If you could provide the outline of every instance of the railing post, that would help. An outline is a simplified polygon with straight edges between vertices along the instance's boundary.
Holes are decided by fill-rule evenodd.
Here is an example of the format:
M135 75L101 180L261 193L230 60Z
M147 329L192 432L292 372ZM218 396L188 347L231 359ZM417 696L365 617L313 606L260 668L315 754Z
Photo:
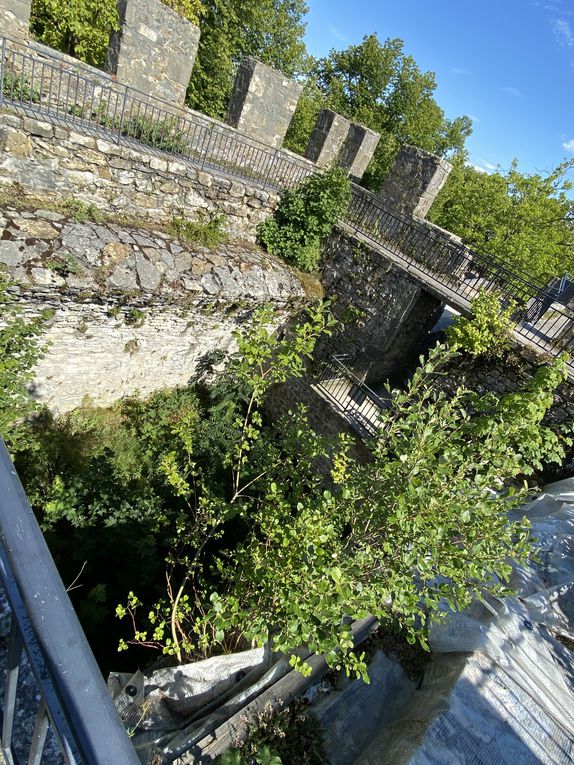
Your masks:
M124 89L122 105L119 124L118 127L118 144L122 141L123 129L125 113L126 108L127 96L127 87L124 87Z

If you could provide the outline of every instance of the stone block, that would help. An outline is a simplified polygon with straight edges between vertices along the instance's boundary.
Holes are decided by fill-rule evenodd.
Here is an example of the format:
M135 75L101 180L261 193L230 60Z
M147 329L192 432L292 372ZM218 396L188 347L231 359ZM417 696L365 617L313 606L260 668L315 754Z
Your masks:
M236 77L229 107L228 123L240 131L269 145L277 148L281 146L302 90L302 86L285 77L282 73L252 58L246 58L241 63Z
M29 24L31 5L31 0L0 0L0 33L14 38L26 39L29 35Z
M346 139L341 151L340 158L340 165L349 171L349 175L353 178L360 180L368 166L376 149L380 139L380 134L362 125L355 123L351 123L349 129Z
M377 195L387 206L404 214L424 218L445 182L452 168L451 164L443 159L413 146L403 145L395 161L390 173L383 183Z
M348 135L351 123L345 118L330 109L322 109L319 114L316 125L311 136L304 156L321 168L329 167L338 163L342 150Z
M119 32L112 34L107 60L107 68L122 83L175 104L183 104L198 48L200 29L158 0L119 0L118 7L121 27Z

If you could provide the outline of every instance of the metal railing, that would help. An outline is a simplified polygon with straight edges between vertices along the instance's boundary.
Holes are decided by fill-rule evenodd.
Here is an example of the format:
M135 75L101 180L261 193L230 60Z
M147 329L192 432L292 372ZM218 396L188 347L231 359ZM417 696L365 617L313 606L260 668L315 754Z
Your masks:
M313 383L318 390L340 415L342 415L361 436L371 436L377 434L381 412L387 405L384 399L365 384L347 365L350 359L346 354L335 355L319 364L313 378Z
M41 55L32 55L8 37L2 37L0 47L0 105L4 102L32 116L40 116L57 124L80 128L98 136L126 143L135 142L142 143L157 151L189 161L196 167L217 169L243 179L257 182L265 189L282 190L297 184L313 171L312 163L280 149L276 149L233 128L122 84L104 73L81 64L72 66L57 56L43 51Z
M3 36L0 48L0 101L19 111L123 143L145 144L153 150L171 157L175 156L194 167L210 169L256 183L264 189L283 190L293 187L309 174L318 171L312 164L282 149L275 149L227 126L116 82L112 77L80 63L72 64L45 50L35 56L10 39ZM497 291L507 303L513 301L516 305L514 316L517 337L553 356L565 351L574 356L573 313L555 302L555 297L524 274L508 268L504 261L489 254L479 253L451 240L446 233L389 209L374 194L353 184L351 202L344 221L355 234L395 260L412 274L437 287L455 307L466 310L471 300L483 291Z
M555 355L565 352L574 357L574 314L569 308L558 303L555 295L529 279L527 275L509 269L501 259L474 251L462 244L449 239L446 234L423 221L417 221L390 210L371 193L355 185L345 222L354 234L367 243L390 255L415 277L419 276L430 286L434 283L439 294L446 289L455 308L465 308L483 291L493 291L500 295L503 304L514 305L513 318L516 335L548 354Z
M3 443L0 440L0 604L5 635L0 653L4 671L0 742L7 765L39 765L44 762L78 765L139 765L139 760L123 727L57 570Z

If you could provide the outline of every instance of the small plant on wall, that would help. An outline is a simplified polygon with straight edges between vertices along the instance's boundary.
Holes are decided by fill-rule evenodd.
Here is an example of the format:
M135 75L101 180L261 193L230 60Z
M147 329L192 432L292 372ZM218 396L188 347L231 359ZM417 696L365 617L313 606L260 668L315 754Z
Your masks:
M447 336L450 344L457 347L473 356L487 355L495 357L500 355L511 345L511 332L514 325L512 317L517 305L512 301L506 308L502 306L500 292L487 292L482 290L476 298L471 301L471 317L460 316L452 326L447 329Z
M322 174L314 174L305 179L299 187L284 194L274 215L260 224L257 231L259 240L269 253L280 257L304 271L315 271L319 262L321 244L330 233L338 219L345 213L350 197L350 183L346 172L340 168L334 168Z

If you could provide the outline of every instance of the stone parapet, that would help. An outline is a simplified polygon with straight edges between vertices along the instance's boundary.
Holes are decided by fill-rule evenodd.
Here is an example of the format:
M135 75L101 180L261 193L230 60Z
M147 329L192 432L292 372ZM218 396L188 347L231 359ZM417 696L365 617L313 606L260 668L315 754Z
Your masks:
M319 114L316 125L312 133L304 156L321 168L325 168L338 164L340 156L348 136L351 122L330 109L322 109Z
M444 185L453 166L449 162L414 146L403 145L388 176L383 183L377 195L388 206L402 213L424 219L436 197Z
M348 170L351 177L356 180L360 180L367 168L372 158L380 139L380 134L360 124L351 123L346 139L341 151L339 163L342 167Z
M252 58L246 58L241 63L235 81L229 107L228 123L240 131L273 147L281 147L303 87L286 77L282 73Z
M15 38L21 38L26 39L29 35L29 25L31 6L31 0L0 0L0 35L6 35Z
M121 26L119 32L112 34L108 53L107 66L123 84L133 87L145 93L175 104L183 104L198 48L200 35L200 29L158 0L120 0L118 7Z

